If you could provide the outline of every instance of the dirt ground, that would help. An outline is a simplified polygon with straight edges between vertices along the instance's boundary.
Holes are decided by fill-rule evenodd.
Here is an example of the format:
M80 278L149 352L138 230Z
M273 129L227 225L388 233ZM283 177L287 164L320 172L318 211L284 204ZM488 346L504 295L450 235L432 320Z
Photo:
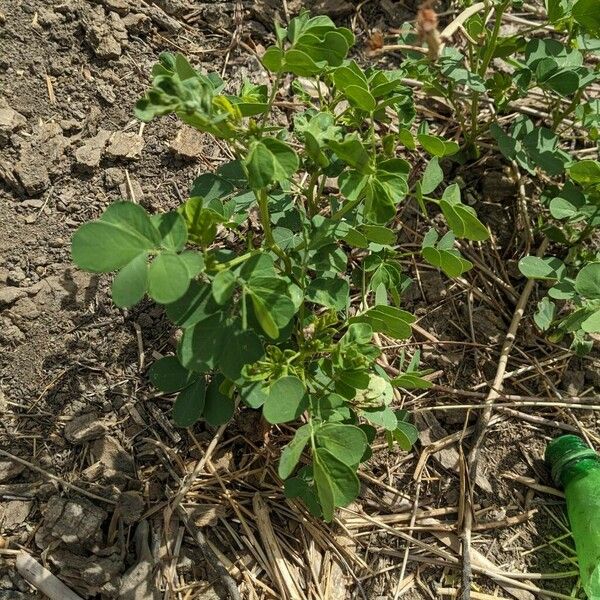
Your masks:
M503 181L502 163L489 159L480 170L460 172L479 200L478 212L497 234L495 254L470 253L480 266L470 278L449 284L435 271L411 263L406 269L416 281L405 300L426 333L403 345L422 348L423 366L438 371L433 390L404 398L421 431L420 443L410 455L381 445L364 470L362 497L330 527L311 519L301 506L285 501L273 465L290 431L265 431L254 412L245 410L228 427L188 492L184 505L191 520L165 514L167 502L184 484L215 434L200 424L189 433L173 428L168 417L172 398L157 396L144 375L155 354L171 350L173 334L160 309L148 303L128 312L111 306L108 279L77 271L70 262L69 247L72 232L120 197L132 197L152 211L176 208L196 175L215 168L223 158L222 150L204 135L191 135L174 120L160 120L143 127L133 117L133 105L147 85L150 68L162 50L181 50L201 69L224 71L234 86L245 77L267 77L248 47L260 50L269 43L272 20L280 2L244 2L238 14L234 2L114 0L0 0L0 451L0 600L44 597L16 573L15 558L20 549L35 557L83 598L227 598L227 592L205 554L208 543L239 586L243 598L294 598L289 579L296 582L298 598L346 599L434 598L458 588L457 516L461 510L460 432L470 427L495 371L499 349L514 309L514 293L493 284L498 277L515 290L524 285L513 266L522 249L515 228L514 190ZM509 574L567 572L565 578L526 580L527 584L569 595L576 581L562 504L541 461L546 440L564 431L582 431L598 442L598 412L552 406L532 408L516 402L497 411L487 437L474 499L477 509L475 579L483 592L526 600L544 593L519 589L485 576L493 567ZM525 397L571 399L600 391L598 353L580 359L540 338L526 318L510 360L505 392ZM372 27L385 30L415 16L411 8L388 1L367 3L359 12L355 3L320 0L316 8L354 26L362 48ZM427 449L440 439L444 449L430 456ZM243 44L229 49L237 28ZM297 2L288 0L287 9L294 12Z

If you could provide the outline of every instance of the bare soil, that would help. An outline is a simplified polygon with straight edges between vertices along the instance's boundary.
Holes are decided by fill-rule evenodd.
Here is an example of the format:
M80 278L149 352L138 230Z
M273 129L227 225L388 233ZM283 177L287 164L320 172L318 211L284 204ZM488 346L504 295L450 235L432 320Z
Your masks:
M133 119L133 105L147 85L150 68L162 50L181 50L201 69L224 71L234 86L245 77L266 78L254 54L270 43L272 18L285 4L272 1L236 2L104 0L0 0L0 451L0 600L44 597L15 571L15 552L24 549L83 598L228 598L221 580L182 517L165 513L169 500L185 482L216 433L199 424L190 433L172 428L169 415L172 398L157 396L144 375L155 354L172 350L173 334L160 309L148 303L129 312L113 308L108 292L110 279L83 273L72 266L68 248L73 231L119 197L131 197L153 212L178 206L196 175L215 168L225 157L221 148L205 136L188 134L175 120L163 119L143 127ZM363 470L361 498L330 527L313 520L301 506L285 500L273 467L290 430L267 430L253 411L243 410L227 429L184 500L189 519L200 528L246 598L392 599L403 589L407 598L432 598L459 585L457 534L463 486L459 436L423 463L418 460L432 443L471 426L495 372L498 354L523 280L515 276L514 264L524 249L516 225L516 195L498 159L490 156L457 172L473 192L479 213L496 234L495 251L466 250L479 265L467 279L450 283L424 265L405 265L415 282L405 300L427 333L401 347L422 350L423 366L439 371L432 391L403 398L422 432L420 443L410 455L382 444ZM497 411L486 439L478 481L472 484L477 509L474 548L506 573L572 571L561 500L544 486L553 486L541 460L546 441L562 431L581 431L598 443L598 412L552 407L513 406ZM540 338L526 317L509 364L505 393L566 400L600 390L597 351L582 360ZM373 28L388 29L414 17L414 8L386 1L364 4L321 0L310 4L355 27L361 49ZM489 567L474 571L481 590L504 597L533 598L540 594L503 587L485 574ZM577 577L528 582L569 595ZM407 211L406 241L422 225ZM288 11L295 12L300 2L287 0ZM501 278L514 292L503 290L494 278ZM391 359L400 351L395 345L386 349ZM396 57L383 57L382 62L395 67Z

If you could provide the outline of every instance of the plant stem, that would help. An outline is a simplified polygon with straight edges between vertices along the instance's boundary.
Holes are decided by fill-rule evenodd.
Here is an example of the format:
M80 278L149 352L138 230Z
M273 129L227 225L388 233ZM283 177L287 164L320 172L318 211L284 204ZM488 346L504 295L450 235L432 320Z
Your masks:
M485 46L485 51L480 65L478 71L479 76L484 78L488 68L492 60L496 47L502 21L503 14L510 4L511 0L506 0L501 4L497 6L495 13L495 20L491 35ZM475 92L472 98L471 113L471 129L469 139L470 144L474 144L478 136L477 121L478 121L480 92Z
M284 262L286 273L291 276L292 269L291 260L275 242L272 232L270 220L270 214L268 206L268 196L265 188L262 188L255 193L258 203L261 222L263 229L267 246Z

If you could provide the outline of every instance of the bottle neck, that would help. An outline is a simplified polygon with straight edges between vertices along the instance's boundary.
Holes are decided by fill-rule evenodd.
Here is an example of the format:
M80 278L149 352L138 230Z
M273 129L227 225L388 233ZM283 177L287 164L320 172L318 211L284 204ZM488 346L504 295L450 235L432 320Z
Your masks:
M575 459L562 466L558 475L558 481L563 488L565 488L571 483L587 476L593 472L600 472L600 460L596 457L583 457L585 458Z

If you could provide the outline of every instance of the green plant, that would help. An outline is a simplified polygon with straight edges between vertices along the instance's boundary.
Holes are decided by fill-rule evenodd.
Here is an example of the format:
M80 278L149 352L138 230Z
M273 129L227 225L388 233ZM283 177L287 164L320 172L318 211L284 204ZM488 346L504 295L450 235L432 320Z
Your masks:
M225 142L234 160L195 179L189 199L176 211L150 216L141 206L127 202L113 203L98 220L82 225L71 241L74 263L92 272L118 271L111 286L115 304L130 308L147 294L163 306L168 317L183 332L175 355L160 359L150 368L150 380L164 393L177 393L172 415L179 426L189 426L202 418L212 425L223 424L233 416L238 398L274 424L303 421L279 459L279 471L288 497L302 497L311 511L331 521L335 506L345 506L359 494L358 464L368 458L377 427L385 430L389 442L408 450L418 436L405 411L393 410L394 388L428 388L417 352L393 379L379 363L378 336L409 339L415 317L402 308L402 291L411 283L399 261L415 254L453 278L473 267L457 250L454 239L485 241L489 234L471 207L463 202L458 184L436 194L444 179L438 159L457 154L460 145L430 133L424 120L413 134L415 111L411 90L402 83L403 71L365 70L346 56L355 39L352 32L326 18L299 15L286 28L276 27L277 43L265 52L263 64L275 76L270 86L245 83L238 94L229 93L219 76L199 74L181 55L163 54L154 69L151 88L135 109L142 121L173 113L186 123ZM447 231L429 230L419 251L398 246L397 208L409 196L426 215L430 206L446 220ZM289 127L277 117L277 94L283 78L291 74L296 110ZM410 185L411 162L397 157L399 150L416 160L422 151L432 156L423 174ZM246 226L249 210L258 214L260 234ZM236 240L225 248L219 243L223 229ZM306 448L311 460L298 469ZM390 125L392 119L401 125L396 133Z
M536 324L543 331L547 331L553 341L560 341L565 334L573 334L572 346L579 354L591 350L592 341L588 334L600 334L600 252L590 249L588 243L596 230L600 228L600 162L593 160L576 161L568 170L570 178L562 187L552 186L544 194L545 205L554 221L549 220L544 223L546 234L554 241L568 248L566 258L525 256L519 263L519 269L527 277L553 283L539 303L534 318Z

